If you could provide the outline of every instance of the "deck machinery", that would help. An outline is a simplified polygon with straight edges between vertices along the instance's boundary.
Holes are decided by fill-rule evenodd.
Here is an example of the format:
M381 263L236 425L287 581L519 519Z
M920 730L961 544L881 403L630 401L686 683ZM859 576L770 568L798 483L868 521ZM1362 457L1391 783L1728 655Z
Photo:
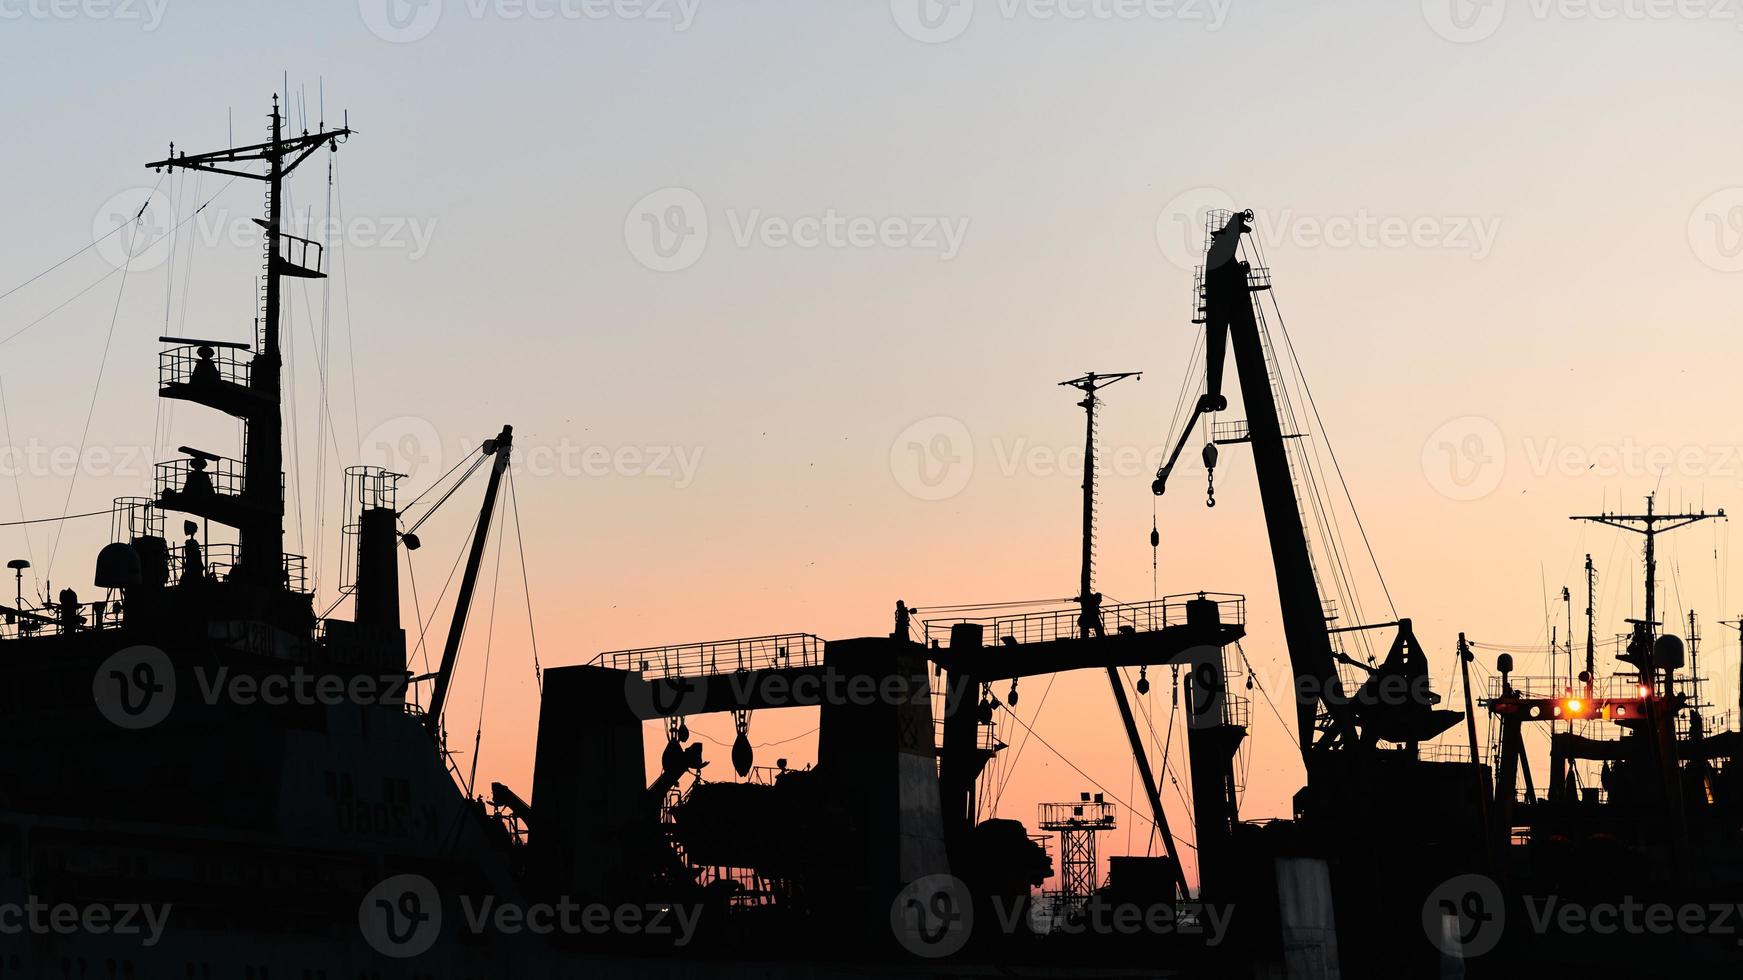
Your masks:
M798 634L608 653L590 664L547 670L535 766L529 845L545 891L576 896L704 903L717 938L755 944L780 934L786 944L813 941L829 951L851 938L870 951L890 948L889 908L903 889L931 876L950 875L963 881L977 906L1002 895L1023 900L1050 875L1046 856L1014 820L976 820L975 787L984 766L1004 746L989 736L992 712L978 695L989 684L1072 670L1205 663L1244 635L1242 598L1204 593L1100 609L1102 629L1083 637L1079 609L925 624L928 642L917 641L905 606L891 635L829 641ZM736 782L697 781L675 806L669 793L681 776L714 764L696 743L685 749L686 718L730 712L744 732L744 713L794 707L819 709L817 761L808 769L780 769L771 779ZM652 784L645 781L643 724L663 724L668 735ZM1171 853L1168 901L1181 896L1183 880L1158 799L1153 816ZM1195 756L1194 766L1227 769L1227 754ZM997 944L1000 937L982 928L976 941Z

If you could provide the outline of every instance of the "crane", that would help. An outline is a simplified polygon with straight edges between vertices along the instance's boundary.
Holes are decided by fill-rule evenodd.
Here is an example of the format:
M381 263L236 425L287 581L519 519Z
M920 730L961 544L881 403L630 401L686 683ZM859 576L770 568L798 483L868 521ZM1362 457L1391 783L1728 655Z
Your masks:
M1285 440L1297 437L1283 431L1266 344L1252 294L1270 288L1268 277L1240 259L1241 236L1251 231L1252 211L1213 213L1201 277L1199 319L1205 326L1206 386L1169 457L1158 470L1152 492L1163 496L1171 473L1201 416L1228 408L1223 386L1227 351L1232 344L1235 371L1248 416L1244 432L1206 444L1205 463L1214 470L1217 445L1243 442L1251 444L1281 608L1284 637L1296 683L1296 720L1300 749L1312 782L1317 754L1340 748L1372 749L1382 738L1414 748L1460 722L1461 713L1432 708L1440 699L1429 690L1427 657L1414 635L1410 620L1334 628L1327 617L1308 544ZM1337 651L1331 639L1335 633L1396 627L1398 633L1384 661L1374 668ZM1345 691L1337 670L1340 663L1368 672L1368 678L1353 695Z

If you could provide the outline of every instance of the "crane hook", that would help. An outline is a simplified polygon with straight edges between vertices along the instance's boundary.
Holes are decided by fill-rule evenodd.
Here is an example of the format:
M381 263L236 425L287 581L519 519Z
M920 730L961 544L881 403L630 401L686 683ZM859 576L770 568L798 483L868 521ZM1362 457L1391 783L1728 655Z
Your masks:
M1215 442L1207 442L1204 447L1202 456L1207 472L1207 507L1215 508L1214 473L1218 458L1218 450Z

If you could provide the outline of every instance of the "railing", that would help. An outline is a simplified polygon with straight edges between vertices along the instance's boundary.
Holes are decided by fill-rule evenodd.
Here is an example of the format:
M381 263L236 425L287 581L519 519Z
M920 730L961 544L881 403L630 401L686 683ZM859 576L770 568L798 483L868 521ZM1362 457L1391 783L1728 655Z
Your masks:
M43 636L53 636L86 630L118 628L121 624L121 602L97 601L76 603L70 606L49 605L38 609L0 614L0 641Z
M1525 699L1555 699L1567 697L1587 697L1586 685L1576 678L1510 675L1509 680L1512 689ZM1651 693L1653 689L1649 683L1645 684L1632 674L1614 674L1595 678L1590 696L1603 699L1636 699ZM1498 675L1489 679L1488 699L1498 698L1503 694L1501 680ZM1687 682L1679 678L1677 687L1682 688Z
M1005 747L997 735L996 714L994 724L978 724L974 748L988 753L1000 751ZM944 710L943 697L935 697L933 706L934 722L934 746L943 746L946 720L943 716Z
M322 266L324 250L321 244L313 240L287 233L281 232L279 238L283 244L281 259L286 264L318 275L322 274Z
M155 464L154 488L161 499L164 494L181 494L196 496L202 492L198 477L203 477L208 489L216 495L238 496L243 492L245 467L240 461L227 458L205 461L205 466L197 471L194 467L195 459L183 458ZM196 481L190 486L190 480Z
M1223 422L1214 422L1211 427L1211 437L1213 442L1221 443L1240 442L1248 440L1251 434L1248 421L1244 420L1239 420Z
M114 497L111 530L111 542L129 542L136 538L150 536L162 538L165 532L165 516L163 511L155 506L155 501L149 497Z
M1418 757L1421 761L1445 763L1469 763L1471 759L1469 743L1432 743L1418 745ZM1487 761L1487 745L1478 743L1478 760L1481 764Z
M160 386L200 383L206 380L218 380L248 387L250 373L251 353L230 347L213 347L205 345L187 345L165 349L159 353ZM210 351L211 357L201 357L199 352L203 349ZM196 372L203 376L197 379Z
M227 579L237 563L239 553L237 543L219 543L203 545L201 556L205 577L215 580ZM308 593L307 582L307 557L286 553L283 557L284 582L289 590L298 593ZM176 585L183 581L187 573L186 555L181 547L175 547L170 550L169 561L169 584Z
M1064 608L983 618L949 618L924 620L924 634L927 644L947 648L952 627L959 623L974 623L984 626L983 643L993 645L1014 642L1020 644L1040 643L1079 637L1082 633L1080 608L1074 605ZM1186 624L1188 603L1201 597L1217 603L1220 621L1224 624L1244 625L1244 596L1218 593L1192 593L1132 604L1103 605L1099 609L1099 620L1103 631L1110 634L1125 632L1147 633Z
M822 665L826 641L812 634L794 633L604 652L594 658L592 665L639 672L651 679L670 677L693 677L765 669Z
M1251 730L1251 699L1243 696L1231 694L1225 690L1222 704L1223 724L1229 726Z
M1115 827L1115 807L1113 803L1082 801L1067 803L1041 803L1038 827L1044 830L1110 828Z
M1206 214L1205 231L1203 250L1207 252L1214 243L1216 234L1224 230L1234 215L1230 209L1210 209Z

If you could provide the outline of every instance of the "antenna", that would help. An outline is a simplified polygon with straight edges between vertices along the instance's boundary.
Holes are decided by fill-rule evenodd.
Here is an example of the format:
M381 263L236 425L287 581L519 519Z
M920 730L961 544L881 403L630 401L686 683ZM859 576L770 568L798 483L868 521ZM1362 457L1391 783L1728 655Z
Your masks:
M1080 619L1081 635L1087 639L1099 626L1099 596L1093 592L1094 531L1095 517L1095 419L1096 393L1101 389L1128 378L1141 378L1141 371L1099 375L1093 372L1059 384L1064 387L1072 387L1084 393L1084 400L1078 403L1087 413L1083 490L1082 559L1078 600L1082 612Z
M1630 515L1608 512L1595 515L1569 517L1573 520L1589 521L1645 535L1645 619L1635 622L1637 641L1621 659L1636 663L1645 674L1652 671L1651 646L1656 634L1655 628L1660 625L1656 618L1656 536L1709 519L1726 517L1724 509L1720 507L1713 515L1705 512L1674 514L1658 514L1655 509L1656 492L1646 497L1646 510L1644 514Z

